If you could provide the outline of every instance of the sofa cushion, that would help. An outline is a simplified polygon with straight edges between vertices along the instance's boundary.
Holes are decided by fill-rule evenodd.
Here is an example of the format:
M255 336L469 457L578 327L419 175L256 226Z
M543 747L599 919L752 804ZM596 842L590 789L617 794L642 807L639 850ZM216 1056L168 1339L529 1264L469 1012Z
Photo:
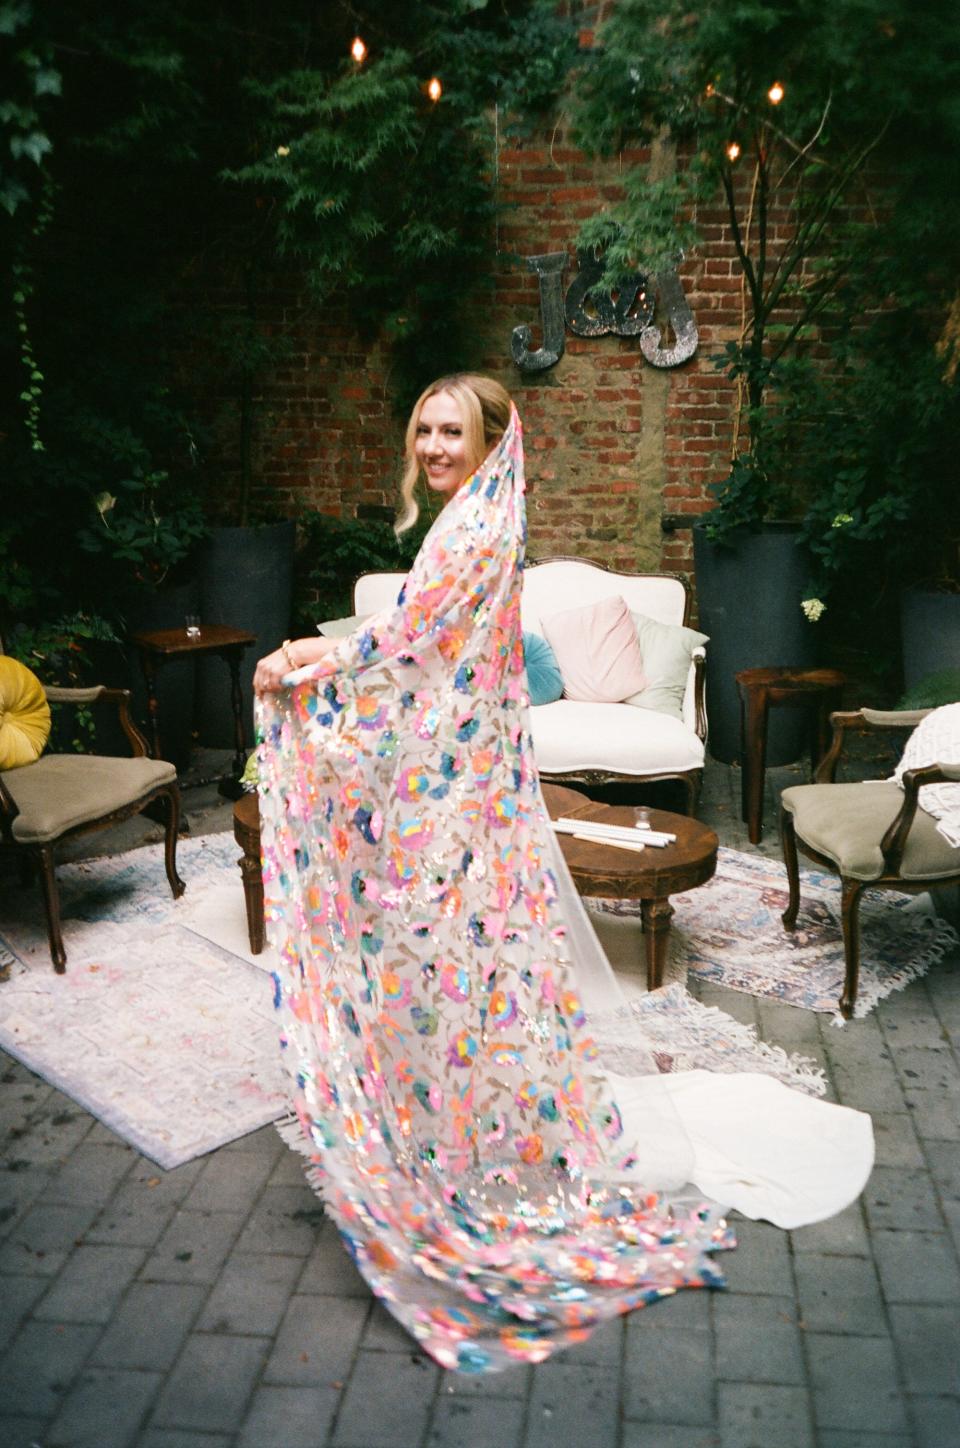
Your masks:
M34 764L2 773L3 783L21 811L12 822L12 834L18 842L40 844L56 839L68 829L100 819L114 811L126 808L161 785L177 781L176 769L171 763L143 758L47 754Z
M546 639L533 632L523 632L524 657L527 679L528 691L531 705L539 706L559 700L563 693L563 679L555 654Z
M563 693L570 700L614 703L645 687L647 680L644 671L636 632L626 602L619 595L611 595L588 606L565 610L542 620L542 629L557 658L563 681Z
M338 638L345 637L357 631L370 615L365 613L351 616L326 620L317 625L317 630L323 637Z
M637 612L632 617L636 630L647 683L642 688L624 697L624 702L639 708L667 713L679 719L683 717L684 697L694 650L708 643L708 636L682 625L664 623Z
M602 769L616 774L635 775L682 772L703 768L704 744L686 724L670 715L651 711L641 715L619 703L591 703L565 699L531 710L531 729L537 767L546 774Z
M792 786L781 793L782 806L793 816L796 833L815 850L833 861L842 875L858 880L878 879L885 871L879 842L903 805L903 793L896 784L880 780L845 784ZM900 873L905 880L934 879L960 872L960 849L950 846L938 832L935 820L922 809L918 809L907 838Z

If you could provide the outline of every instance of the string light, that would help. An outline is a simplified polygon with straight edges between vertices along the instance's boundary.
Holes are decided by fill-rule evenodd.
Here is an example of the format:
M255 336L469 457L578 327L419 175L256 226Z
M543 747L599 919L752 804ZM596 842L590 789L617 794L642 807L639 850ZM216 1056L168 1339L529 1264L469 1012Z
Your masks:
M427 93L431 101L435 103L441 98L443 89L441 82L437 77L432 77L427 86Z
M772 84L767 93L768 100L774 105L778 105L784 97L785 92L782 84L778 80Z
M353 59L358 65L362 64L366 57L368 52L367 47L361 37L356 36L353 41L350 49L350 53Z
M715 94L715 88L712 83L708 83L705 88L704 93L706 98L712 98Z
M290 155L290 147L285 145L281 145L276 148L276 155L281 158Z
M725 148L725 154L730 162L734 162L741 156L741 146L735 141L730 141Z

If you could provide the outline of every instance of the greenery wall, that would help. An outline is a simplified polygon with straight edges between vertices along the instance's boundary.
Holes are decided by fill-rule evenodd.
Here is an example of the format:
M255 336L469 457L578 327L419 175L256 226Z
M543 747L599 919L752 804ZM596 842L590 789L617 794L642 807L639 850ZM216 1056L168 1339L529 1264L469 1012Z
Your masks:
M473 285L490 246L494 164L484 112L494 102L532 112L554 97L575 51L573 30L540 0L379 0L365 12L350 4L309 0L148 0L79 6L68 0L0 2L7 104L0 109L0 261L16 280L0 303L0 354L8 384L0 398L0 469L17 504L0 520L0 635L67 615L102 618L120 628L133 597L184 570L208 520L247 522L257 377L283 354L284 339L255 325L258 296L282 267L307 280L312 306L345 296L360 332L384 328L393 341L399 407L439 370L471 362L469 338L458 329L450 298ZM212 373L232 395L242 486L225 518L220 460L205 431L200 397ZM217 274L244 303L226 312L192 284L200 271ZM362 66L349 55L358 28L370 50ZM435 74L444 77L439 105L424 89Z
M0 464L10 505L0 515L0 636L67 639L120 628L136 596L185 570L209 520L247 521L259 377L283 355L284 335L257 325L259 300L281 268L306 280L312 307L345 298L360 335L388 339L398 411L437 372L476 361L455 300L485 284L496 200L490 110L501 128L549 115L549 126L597 155L658 134L676 141L676 172L654 182L642 166L625 171L622 198L595 218L587 237L608 247L609 266L655 266L697 239L707 209L756 208L757 187L775 225L763 237L756 223L737 248L749 302L745 328L716 364L745 379L745 467L734 468L718 499L734 522L754 521L785 498L799 499L819 585L840 600L871 600L882 572L957 584L956 428L960 206L960 22L949 0L911 6L907 0L702 0L617 0L589 44L591 6L530 0L381 0L365 9L341 0L158 0L78 6L70 0L0 0L4 104L0 108L0 267L13 281L0 303ZM240 488L227 491L201 398L212 374L229 401L240 459ZM241 304L226 310L196 285L198 275L220 275ZM348 52L358 30L370 51L361 65ZM774 113L766 95L774 79L786 90ZM431 76L443 77L439 104L425 92ZM803 227L799 253L783 217Z

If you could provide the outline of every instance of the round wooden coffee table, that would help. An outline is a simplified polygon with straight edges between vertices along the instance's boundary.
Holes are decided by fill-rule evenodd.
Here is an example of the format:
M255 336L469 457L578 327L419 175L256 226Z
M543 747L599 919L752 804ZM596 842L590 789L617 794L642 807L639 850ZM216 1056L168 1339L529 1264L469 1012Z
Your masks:
M715 832L693 819L660 810L650 810L651 828L676 834L676 842L662 848L650 846L638 853L557 834L561 849L577 889L586 896L640 901L645 943L648 990L661 985L670 921L674 912L668 897L705 883L715 873L718 842ZM243 852L240 860L251 954L260 954L264 945L263 893L260 856L260 821L257 795L249 792L236 801L233 813L234 835ZM633 807L596 804L580 792L559 785L543 784L543 796L551 818L570 817L611 824L633 826Z
M648 989L658 989L662 981L671 918L674 912L669 897L707 882L715 874L718 844L717 833L694 819L661 810L650 809L650 828L675 834L675 842L661 848L649 846L640 853L577 839L568 834L557 834L561 850L577 889L582 895L604 898L639 900L643 925ZM607 824L633 827L634 808L596 804L574 790L543 784L543 795L551 819L566 816Z

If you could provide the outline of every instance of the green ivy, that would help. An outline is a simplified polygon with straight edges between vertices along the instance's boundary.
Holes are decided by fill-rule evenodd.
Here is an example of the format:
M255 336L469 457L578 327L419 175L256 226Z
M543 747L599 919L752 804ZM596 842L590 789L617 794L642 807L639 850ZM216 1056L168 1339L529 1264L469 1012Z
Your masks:
M856 431L870 456L881 451L868 442L888 435L890 393L856 385L856 366L871 372L870 346L894 346L895 375L909 388L912 368L928 373L937 331L929 323L951 303L959 285L955 237L960 230L960 15L951 0L932 0L920 7L903 0L756 0L731 5L728 0L616 0L575 82L574 135L590 152L611 155L628 146L660 144L666 178L644 162L625 166L621 193L583 227L582 244L604 247L611 280L639 266L652 271L675 263L679 253L700 244L704 219L725 223L746 299L744 327L713 360L743 390L743 436L731 445L731 472L717 487L710 529L717 539L787 511L797 516L813 498L807 532L826 559L838 557L833 519L849 511L859 529L896 544L906 518L925 514L931 493L921 467L911 466L905 452L926 453L921 410L913 410L914 431L896 453L903 471L888 503L878 480L895 472L885 461L863 487L866 505L858 514L853 479L823 470L807 493L797 492L797 455L782 447L784 408L812 424L824 398L818 392L823 366L803 368L811 344L827 339L843 373L843 339L865 331L860 361L838 382L832 411L845 414L839 430L850 441ZM888 339L864 322L886 309L897 319ZM844 398L855 398L863 417L844 413ZM892 341L898 331L912 333L909 349ZM913 327L917 314L928 324L925 339Z
M323 617L345 617L353 614L353 584L360 573L382 571L405 571L409 568L432 521L430 517L422 516L415 527L398 538L390 522L378 519L338 519L311 509L302 517L303 559L301 591L303 601L298 608L302 626L309 630Z
M93 683L88 645L93 641L119 643L110 621L103 618L79 613L60 617L52 623L38 626L18 625L4 641L7 653L29 667L44 684L62 687L83 687ZM64 707L67 722L66 730L55 721L59 747L66 745L75 752L90 752L96 740L96 722L93 710L85 705Z

